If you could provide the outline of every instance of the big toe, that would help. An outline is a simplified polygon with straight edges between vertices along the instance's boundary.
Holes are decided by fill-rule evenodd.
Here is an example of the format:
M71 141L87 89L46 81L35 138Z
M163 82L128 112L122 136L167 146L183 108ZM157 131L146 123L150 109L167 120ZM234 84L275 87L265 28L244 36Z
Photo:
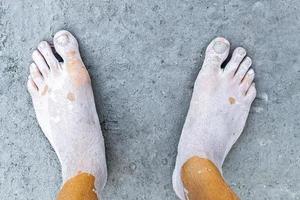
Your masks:
M211 41L206 50L205 59L203 64L202 69L205 70L217 71L221 69L221 66L222 64L228 56L230 47L230 45L229 41L222 37L218 37Z
M54 46L57 53L62 57L64 61L69 61L67 60L72 59L75 57L80 57L78 45L78 43L75 37L69 32L65 30L60 30L62 31L57 32L54 37Z

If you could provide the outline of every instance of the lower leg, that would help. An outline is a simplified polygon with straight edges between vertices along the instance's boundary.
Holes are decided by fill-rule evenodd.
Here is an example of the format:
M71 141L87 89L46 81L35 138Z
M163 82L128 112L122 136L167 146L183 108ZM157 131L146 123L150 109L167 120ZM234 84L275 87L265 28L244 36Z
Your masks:
M246 51L240 47L234 51L231 59L224 69L220 67L229 54L229 42L223 38L216 38L207 47L205 59L201 70L195 82L194 89L189 109L178 146L178 153L175 167L173 175L173 186L176 193L181 199L185 199L186 195L190 200L211 199L233 199L237 197L229 188L222 177L222 166L225 158L233 145L241 134L248 116L251 104L255 98L256 94L255 86L253 82L254 78L254 70L250 69L251 63L251 59L246 56ZM217 194L220 190L227 195L218 197L212 196L200 196L203 195L212 195Z
M195 156L186 161L182 167L181 172L181 178L183 185L185 189L185 194L188 200L237 200L238 198L234 192L230 188L225 181L217 168L210 160L196 156Z
M67 181L64 184L57 196L57 200L86 200L84 199L93 200L100 200L100 197L98 198L99 195L96 194L95 189L95 178L93 175L86 173L81 173L71 178Z

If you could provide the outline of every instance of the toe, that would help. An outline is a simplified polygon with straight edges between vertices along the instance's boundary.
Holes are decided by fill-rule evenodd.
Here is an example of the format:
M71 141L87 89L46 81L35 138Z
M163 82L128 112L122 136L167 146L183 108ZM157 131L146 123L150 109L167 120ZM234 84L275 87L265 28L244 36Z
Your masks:
M49 68L44 58L38 50L35 50L32 55L32 58L34 62L38 67L44 78L47 78L49 73Z
M32 97L33 96L34 96L38 94L38 89L34 82L35 81L33 81L31 76L28 77L27 86L28 91Z
M240 65L246 55L246 50L244 48L240 47L239 47L235 49L230 60L225 68L224 72L228 74L232 77Z
M241 89L244 95L245 93L246 95L246 93L250 87L254 79L255 74L253 69L250 69L246 74L240 85Z
M73 60L75 59L73 58L80 58L79 50L78 47L78 43L76 39L70 32L63 30L58 32L57 32L54 37L54 45L55 49L60 56L62 57L64 61Z
M35 63L32 63L30 66L30 76L33 81L37 87L38 89L39 90L44 87L45 83L44 82L43 77L40 71Z
M59 66L60 66L58 61L54 55L52 50L48 42L44 41L43 41L38 45L38 49L40 53L41 53L49 67L50 67L51 70L56 70L60 68Z
M250 57L246 57L242 63L241 63L234 76L237 81L239 82L243 81L242 80L245 76L252 64L252 61Z
M257 91L256 90L255 83L252 83L249 89L246 94L246 98L248 102L252 103L254 100L256 96Z
M205 70L215 71L219 71L221 68L222 63L224 62L227 57L229 53L230 44L229 41L224 38L220 37L217 37L209 44L206 50L205 58L204 61L202 69Z

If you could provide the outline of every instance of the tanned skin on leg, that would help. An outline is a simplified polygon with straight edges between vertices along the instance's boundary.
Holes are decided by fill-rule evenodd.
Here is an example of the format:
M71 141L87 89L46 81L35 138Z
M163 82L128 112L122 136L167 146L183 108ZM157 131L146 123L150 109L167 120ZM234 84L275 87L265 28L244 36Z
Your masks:
M64 197L65 192L70 190L70 186L79 191L74 191L73 198L75 194L82 194L82 190L87 189L87 194L93 199L95 195L99 197L101 191L106 183L107 175L104 142L98 117L94 101L94 97L89 74L81 58L77 41L73 35L67 31L60 31L54 35L53 43L55 50L62 58L64 62L59 62L56 58L48 42L42 41L32 55L33 62L30 66L30 73L27 84L29 92L31 96L37 119L42 130L54 149L61 163L63 181L64 185L63 190L59 193L59 197Z
M71 178L65 183L60 191L57 196L57 200L100 200L97 196L95 189L94 183L95 181L95 177L89 174L85 173L81 173L76 176Z
M194 89L189 109L178 146L178 153L175 168L173 174L173 186L176 193L179 198L184 199L188 196L190 200L211 199L218 199L214 196L211 198L200 196L200 194L195 192L195 188L199 186L199 191L205 190L204 194L213 194L221 188L226 195L229 190L221 176L223 163L232 146L237 140L243 131L250 109L252 103L256 96L256 90L254 82L254 71L251 67L251 59L247 56L244 48L240 47L235 49L231 58L223 70L221 66L229 54L230 44L226 39L220 37L215 39L208 45L203 65L194 84ZM234 200L236 197L233 192L222 199L228 199L231 195ZM203 168L209 168L211 171L203 173ZM207 187L207 184L213 184L213 187ZM198 176L198 172L203 175ZM210 188L216 188L215 191Z
M187 161L182 167L181 174L181 179L185 189L185 195L187 199L192 200L237 200L239 199L234 192L228 185L215 165L211 161L207 159L194 156Z

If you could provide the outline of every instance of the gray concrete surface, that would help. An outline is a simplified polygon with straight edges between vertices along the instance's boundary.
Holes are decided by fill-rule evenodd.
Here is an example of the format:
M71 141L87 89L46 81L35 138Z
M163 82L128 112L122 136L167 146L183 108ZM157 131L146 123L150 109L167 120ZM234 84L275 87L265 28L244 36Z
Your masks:
M32 52L40 40L45 39L50 40L54 33L61 29L67 29L74 33L80 41L81 51L92 77L97 105L106 142L109 177L103 199L120 200L172 200L177 199L172 191L171 176L176 154L176 147L187 110L192 91L193 83L201 64L205 47L212 38L219 35L227 37L232 43L233 48L240 45L246 48L253 59L258 90L258 97L251 112L246 129L225 163L224 174L230 184L242 199L251 200L291 200L300 199L300 110L299 106L300 94L300 2L295 0L276 1L230 0L220 1L172 0L158 1L110 0L64 1L47 0L33 1L2 0L0 4L0 199L11 200L49 200L54 198L61 182L59 164L55 154L37 124L29 96L26 91L25 85Z

